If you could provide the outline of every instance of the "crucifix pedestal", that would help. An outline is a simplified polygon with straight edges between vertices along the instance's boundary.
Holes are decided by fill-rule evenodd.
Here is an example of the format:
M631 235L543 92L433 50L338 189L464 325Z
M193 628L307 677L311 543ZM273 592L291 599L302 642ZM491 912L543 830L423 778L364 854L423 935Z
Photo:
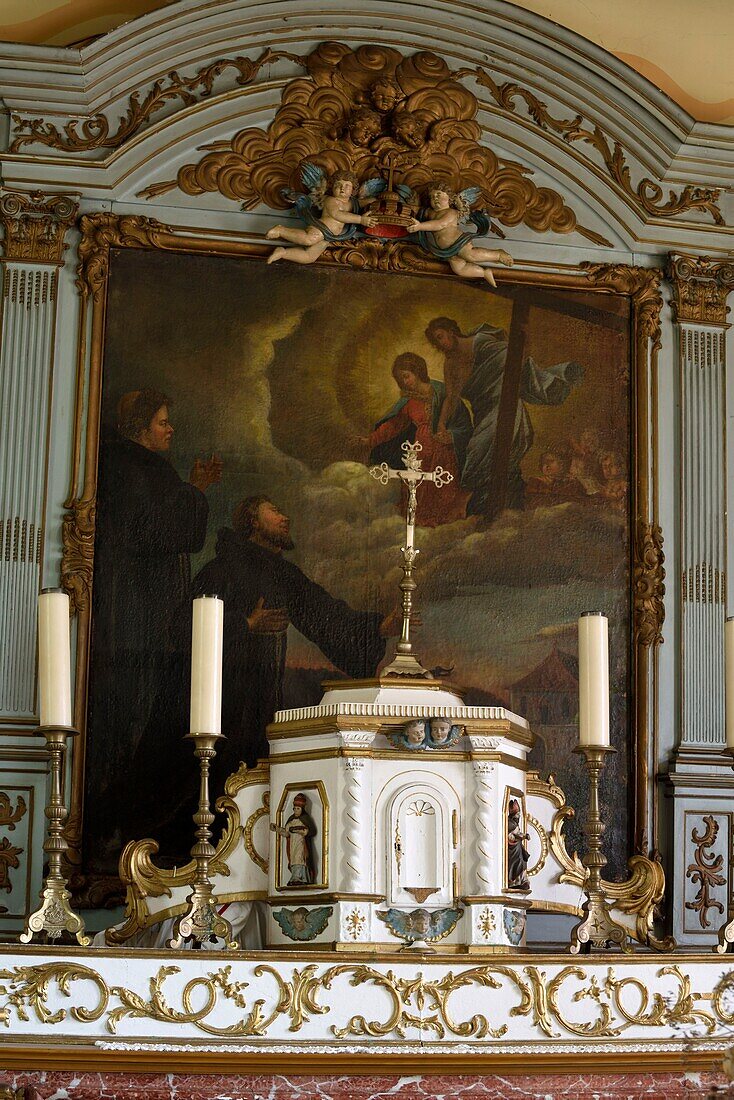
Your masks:
M370 475L386 486L391 479L398 479L407 487L408 503L406 514L406 541L401 550L403 558L403 578L400 584L402 596L402 628L394 660L382 670L382 677L432 678L431 672L423 667L414 652L410 638L410 623L413 607L413 594L417 586L413 576L414 565L419 551L414 545L418 487L424 482L432 482L439 488L453 481L453 475L438 465L433 471L424 471L419 455L423 446L418 442L406 442L402 443L404 470L396 470L383 463L370 469Z

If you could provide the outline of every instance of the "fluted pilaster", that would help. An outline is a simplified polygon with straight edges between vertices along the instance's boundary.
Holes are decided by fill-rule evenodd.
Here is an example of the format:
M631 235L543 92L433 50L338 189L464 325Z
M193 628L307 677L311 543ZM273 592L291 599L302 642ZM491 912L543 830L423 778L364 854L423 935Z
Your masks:
M66 197L6 193L0 200L0 218L5 230L3 258L2 327L0 338L0 720L30 719L35 711L36 598L39 586L43 540L43 522L58 268L62 257L65 233L76 213L77 205Z

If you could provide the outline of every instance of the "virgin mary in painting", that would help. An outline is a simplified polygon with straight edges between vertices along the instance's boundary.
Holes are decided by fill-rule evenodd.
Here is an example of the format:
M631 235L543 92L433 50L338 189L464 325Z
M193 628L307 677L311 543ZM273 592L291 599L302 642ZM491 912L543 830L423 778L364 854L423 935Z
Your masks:
M431 483L423 484L418 500L417 525L425 527L433 527L464 518L470 494L461 490L460 479L467 446L472 430L471 418L464 402L459 402L445 429L439 429L439 418L446 395L445 383L429 378L426 361L417 354L406 352L395 358L392 374L401 392L400 398L378 422L369 436L370 464L386 463L393 468L402 468L401 446L405 441L418 442L423 447L420 456L424 470L430 471L439 466L453 475L453 481L439 489Z

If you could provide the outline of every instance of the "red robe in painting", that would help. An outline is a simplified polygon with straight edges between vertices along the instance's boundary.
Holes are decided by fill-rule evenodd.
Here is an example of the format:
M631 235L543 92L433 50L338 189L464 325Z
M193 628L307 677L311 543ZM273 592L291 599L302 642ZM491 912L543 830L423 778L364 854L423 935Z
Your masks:
M418 526L431 527L452 522L465 517L469 493L462 491L460 484L461 473L453 442L440 442L433 434L436 394L425 397L409 396L395 414L382 421L370 434L369 443L372 450L414 430L414 440L422 445L421 458L423 469L429 472L439 466L453 475L454 481L440 488L429 482L423 483L418 490L416 520Z

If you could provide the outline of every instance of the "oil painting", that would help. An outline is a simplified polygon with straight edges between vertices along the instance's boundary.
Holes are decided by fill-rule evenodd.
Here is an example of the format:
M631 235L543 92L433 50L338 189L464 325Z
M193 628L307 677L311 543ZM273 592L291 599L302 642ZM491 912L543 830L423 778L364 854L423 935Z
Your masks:
M583 611L604 611L610 618L613 764L606 769L602 793L616 809L607 818L606 846L612 870L623 868L628 852L628 791L630 763L630 304L621 296L505 282L498 289L448 276L359 271L328 263L267 265L262 259L123 249L112 252L106 315L86 740L84 861L91 873L114 873L123 843L148 835L160 840L162 857L179 862L192 844L196 773L187 745L190 602L193 595L218 594L225 602L222 743L211 771L214 797L242 760L249 766L267 754L266 726L276 709L319 702L322 679L372 676L390 655L397 632L405 501L397 483L385 490L368 475L372 463L399 465L404 441L420 442L425 470L440 465L454 475L450 486L420 488L416 521L419 622L414 641L423 664L466 689L466 703L502 705L526 717L537 738L530 765L555 776L573 805L586 805L585 774L572 750L577 740L578 678L576 620Z

